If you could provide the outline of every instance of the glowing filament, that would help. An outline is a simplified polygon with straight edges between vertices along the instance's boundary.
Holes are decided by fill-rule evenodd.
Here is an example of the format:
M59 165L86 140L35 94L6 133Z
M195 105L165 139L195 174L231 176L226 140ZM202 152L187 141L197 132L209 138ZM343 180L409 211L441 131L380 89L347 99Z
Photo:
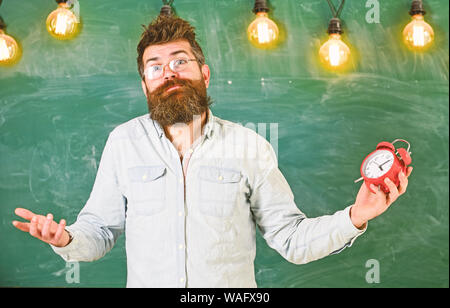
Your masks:
M258 38L259 43L266 43L270 42L270 37L271 37L267 22L266 24L265 22L262 23L257 24Z
M4 61L9 59L10 57L10 52L5 40L6 39L0 38L0 61Z
M63 14L58 14L56 20L55 33L58 34L62 34L62 35L66 34L67 29L70 22L67 15Z
M329 59L330 65L334 66L338 66L340 63L340 50L338 45L336 44L332 44L329 49Z
M413 26L413 42L414 46L424 46L425 44L425 38L424 27L422 26L415 26L417 25Z

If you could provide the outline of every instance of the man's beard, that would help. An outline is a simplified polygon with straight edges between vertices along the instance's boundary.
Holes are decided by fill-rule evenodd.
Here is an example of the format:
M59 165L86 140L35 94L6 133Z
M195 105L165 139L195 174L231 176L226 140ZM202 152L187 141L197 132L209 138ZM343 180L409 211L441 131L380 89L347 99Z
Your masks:
M194 120L194 115L200 116L204 112L208 110L208 108L212 103L211 99L207 94L205 83L203 79L199 80L175 79L167 81L162 85L152 92L147 91L147 99L150 116L153 120L157 121L161 126L169 126L178 123L184 123L186 124ZM177 85L181 87L178 88L166 93L167 89Z

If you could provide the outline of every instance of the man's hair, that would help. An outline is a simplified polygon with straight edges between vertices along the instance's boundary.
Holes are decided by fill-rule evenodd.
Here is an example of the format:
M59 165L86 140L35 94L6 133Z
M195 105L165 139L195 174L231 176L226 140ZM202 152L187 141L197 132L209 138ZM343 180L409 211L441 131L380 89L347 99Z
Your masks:
M187 40L189 43L200 68L205 62L205 58L201 48L195 39L195 28L186 21L176 16L160 15L146 27L143 25L144 29L137 47L138 56L137 57L138 70L142 79L144 79L144 70L143 55L145 50L148 46L167 43L179 40Z

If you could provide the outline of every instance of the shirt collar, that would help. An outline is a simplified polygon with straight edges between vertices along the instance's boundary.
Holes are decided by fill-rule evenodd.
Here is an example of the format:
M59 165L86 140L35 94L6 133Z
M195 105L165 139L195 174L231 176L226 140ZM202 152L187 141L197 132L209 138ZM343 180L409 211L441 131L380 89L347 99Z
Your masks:
M206 135L206 137L210 138L213 132L214 124L215 120L214 117L210 108L208 108L207 113L207 119L206 123L203 128L203 132L202 133ZM161 139L164 133L164 130L158 122L150 118L150 116L149 115L150 120L153 122L154 127L156 130L159 137Z

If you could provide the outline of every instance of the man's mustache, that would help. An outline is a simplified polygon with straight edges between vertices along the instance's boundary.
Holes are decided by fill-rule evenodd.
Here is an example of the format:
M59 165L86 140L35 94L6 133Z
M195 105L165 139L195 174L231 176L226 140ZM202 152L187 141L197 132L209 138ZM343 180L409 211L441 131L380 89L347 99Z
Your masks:
M156 89L151 93L154 95L158 95L158 96L163 94L170 88L175 86L186 87L193 87L193 85L189 80L179 79L170 79Z

